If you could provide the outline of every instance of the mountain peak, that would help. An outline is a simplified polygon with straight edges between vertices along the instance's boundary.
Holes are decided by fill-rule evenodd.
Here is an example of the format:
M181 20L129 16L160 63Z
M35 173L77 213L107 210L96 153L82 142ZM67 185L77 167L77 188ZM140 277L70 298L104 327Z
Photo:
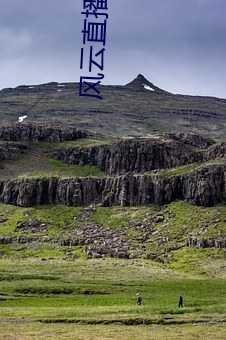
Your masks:
M147 80L142 74L138 74L137 79L142 80Z
M154 93L154 92L160 94L170 94L170 93L158 87L145 78L142 74L138 74L138 76L133 80L129 83L124 86L131 89L133 89L136 91L144 91L148 90Z

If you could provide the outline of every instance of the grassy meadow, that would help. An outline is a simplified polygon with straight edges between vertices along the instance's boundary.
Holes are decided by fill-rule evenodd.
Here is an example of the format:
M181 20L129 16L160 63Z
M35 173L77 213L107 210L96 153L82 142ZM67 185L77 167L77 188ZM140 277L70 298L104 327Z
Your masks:
M1 270L0 281L0 318L1 332L0 339L28 339L49 338L62 339L66 337L73 339L163 339L167 333L168 339L174 338L178 339L184 336L187 340L201 333L200 338L214 339L214 333L217 339L223 339L226 330L225 326L226 316L226 302L225 279L212 279L191 274L185 274L168 269L160 264L145 260L121 260L117 259L85 260L80 259L73 261L57 259L20 258L1 258L0 263ZM181 292L184 298L184 308L178 308L178 296ZM142 306L136 306L136 292L141 294L143 301Z
M225 253L224 249L210 248L201 249L186 247L186 241L191 231L197 234L192 237L214 237L225 232L226 207L222 204L209 208L191 206L187 202L178 201L163 207L152 205L137 207L98 207L86 214L84 207L73 207L46 205L25 208L0 204L0 238L12 237L14 241L8 244L0 244L0 339L101 339L214 339L224 339L226 330L226 296ZM99 224L107 230L125 230L128 241L137 246L137 253L141 258L121 259L106 257L98 259L89 259L85 252L85 246L65 246L50 240L74 238L73 231L79 230L81 224ZM152 242L141 248L137 240L142 231L132 228L134 222L140 222L152 215L164 216L165 221L153 224ZM18 222L38 219L47 226L36 232L32 229L17 228ZM160 261L153 261L142 258L142 253L151 252L159 256ZM15 240L20 237L33 237L33 243L19 243ZM143 301L142 306L136 306L136 292L141 294ZM184 308L178 308L179 293L184 296ZM168 239L167 243L159 244L159 238ZM45 238L51 241L45 243Z

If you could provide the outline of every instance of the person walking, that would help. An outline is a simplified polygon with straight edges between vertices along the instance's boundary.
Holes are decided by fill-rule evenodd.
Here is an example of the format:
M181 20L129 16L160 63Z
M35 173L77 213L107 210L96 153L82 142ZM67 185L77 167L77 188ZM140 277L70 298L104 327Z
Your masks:
M183 297L180 293L179 298L179 302L178 307L180 307L178 308L183 307Z
M137 294L137 304L139 307L142 303L142 298L138 292Z

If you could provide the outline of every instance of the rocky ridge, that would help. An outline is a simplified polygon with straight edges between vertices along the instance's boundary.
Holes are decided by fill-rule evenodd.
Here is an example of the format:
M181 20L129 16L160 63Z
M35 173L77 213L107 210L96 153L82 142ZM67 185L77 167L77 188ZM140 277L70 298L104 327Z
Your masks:
M62 160L66 163L82 165L87 164L96 165L108 175L104 177L73 177L64 179L56 177L46 178L28 178L0 180L0 201L9 204L24 206L31 206L39 204L59 204L75 206L88 205L98 200L105 206L117 205L128 206L134 206L152 203L163 205L178 199L187 201L196 205L211 206L226 198L226 166L224 159L226 147L224 143L215 143L213 140L196 135L195 134L169 134L145 138L123 140L116 143L82 148L74 147L59 147L50 152L51 158ZM65 126L58 128L27 124L19 124L0 130L0 140L38 141L57 142L86 137L89 133ZM198 161L196 168L191 171L171 176L165 176L163 170L191 164ZM213 160L220 157L215 164L208 163L202 166L203 161Z
M161 205L169 203L174 200L178 199L182 199L196 205L211 206L226 198L226 165L218 164L220 165L210 165L191 172L192 173L169 177L162 177L158 175L132 175L134 174L98 178L94 177L82 178L81 177L64 179L56 178L43 178L23 179L0 181L0 201L8 204L12 204L22 206L31 206L39 204L58 204L78 206L88 205L97 200L101 200L104 206L116 205L129 206L133 206L154 203Z
M179 141L151 138L153 139L140 139L120 141L111 145L103 145L84 148L62 148L55 151L51 156L56 159L61 160L68 164L81 164L79 165L88 164L97 165L100 169L104 171L109 175L117 175L134 172L137 173L143 173L154 170L171 168L199 161L201 160L201 153L192 151L186 144L183 144Z
M56 142L60 142L74 140L87 137L93 134L89 132L80 130L73 126L62 126L51 124L52 125L32 124L27 124L25 123L21 124L19 123L17 124L8 125L0 127L0 140L5 141L12 141L31 142L35 142L42 141L51 143Z

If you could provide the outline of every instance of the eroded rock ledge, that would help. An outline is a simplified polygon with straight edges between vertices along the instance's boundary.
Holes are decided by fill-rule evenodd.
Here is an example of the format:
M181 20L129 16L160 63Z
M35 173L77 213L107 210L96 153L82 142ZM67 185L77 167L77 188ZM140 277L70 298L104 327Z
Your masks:
M226 165L222 164L210 165L193 171L187 174L170 177L162 177L158 175L140 175L132 174L99 178L95 177L62 179L58 178L43 178L23 179L0 181L0 200L5 203L23 206L31 206L39 204L60 204L72 206L81 206L90 204L96 201L101 201L104 206L118 205L127 206L134 206L152 203L153 202L160 205L167 204L177 199L185 200L193 204L205 206L211 206L226 198Z
M61 179L56 177L48 178L32 178L0 180L0 201L9 204L24 206L32 206L38 204L59 204L75 206L81 206L90 204L96 201L101 201L102 205L108 206L112 205L133 206L148 204L153 202L160 205L167 204L177 199L181 199L197 205L210 206L226 198L226 165L223 158L226 154L226 143L216 143L212 140L193 134L176 133L178 134L167 134L150 138L139 138L120 141L116 143L82 148L70 147L60 147L51 152L50 157L61 160L69 164L87 164L96 165L109 176L99 178L91 177ZM74 127L62 127L28 124L17 124L7 127L0 127L0 139L7 141L32 141L61 142L61 141L87 137L90 133L78 130ZM200 163L217 158L223 159L214 164L205 165L185 174L169 177L161 176L159 170L172 168L196 162ZM4 142L0 150L0 159L13 159L13 155L20 149L17 143L13 146Z
M223 158L226 154L226 143L214 143L214 141L197 135L187 134L181 134L169 134L161 136L161 138L156 137L150 138L126 140L107 145L103 145L80 148L70 147L59 148L51 153L51 157L72 165L80 165L89 164L98 166L103 171L110 175L120 175L130 173L143 173L155 170L166 169L172 168L197 162L201 163L218 158Z
M64 126L50 125L52 126L37 124L18 124L20 123L12 125L4 126L0 127L0 140L7 141L36 142L41 141L50 142L58 142L74 140L87 137L92 134L86 131L80 130L73 126Z
M53 158L64 161L65 163L77 165L75 164L91 164L99 167L109 175L116 175L134 172L138 173L142 173L156 169L162 169L171 168L199 161L202 159L202 155L201 151L194 152L190 147L178 141L170 140L153 139L140 139L120 141L111 145L103 145L84 148L73 148L71 147L59 149L52 153Z

